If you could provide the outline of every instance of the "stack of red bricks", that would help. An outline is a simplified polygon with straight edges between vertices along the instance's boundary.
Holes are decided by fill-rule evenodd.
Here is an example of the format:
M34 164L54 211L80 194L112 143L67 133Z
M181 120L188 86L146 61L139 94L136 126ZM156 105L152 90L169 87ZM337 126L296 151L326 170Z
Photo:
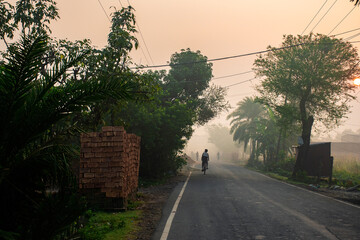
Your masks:
M79 187L84 190L97 189L104 193L107 198L126 198L137 190L140 159L140 137L133 134L127 134L123 127L117 127L107 126L102 128L102 132L85 133L81 135L81 150L79 176Z

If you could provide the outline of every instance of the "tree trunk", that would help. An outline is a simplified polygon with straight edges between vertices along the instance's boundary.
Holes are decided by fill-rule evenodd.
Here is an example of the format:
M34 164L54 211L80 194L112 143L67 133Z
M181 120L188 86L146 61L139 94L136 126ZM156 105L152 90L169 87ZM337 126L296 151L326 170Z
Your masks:
M300 171L303 171L303 164L307 157L308 152L310 144L310 140L312 127L314 120L313 116L307 116L306 107L306 97L303 97L300 101L299 107L300 109L300 113L302 125L302 133L303 145L299 147L299 152L296 161L292 176L296 178L296 174ZM310 86L306 91L305 96L308 96L311 90Z
M281 127L280 132L278 138L276 150L275 157L275 162L278 162L279 160L279 155L281 143L282 135L282 130L283 130Z
M249 163L250 161L251 165L255 162L255 157L256 147L256 143L253 139L251 142L251 149Z
M302 133L303 145L299 147L299 152L296 161L292 176L295 177L298 172L304 170L303 165L303 164L307 158L309 148L310 144L310 140L312 127L314 120L313 116L309 116L305 121L302 121Z

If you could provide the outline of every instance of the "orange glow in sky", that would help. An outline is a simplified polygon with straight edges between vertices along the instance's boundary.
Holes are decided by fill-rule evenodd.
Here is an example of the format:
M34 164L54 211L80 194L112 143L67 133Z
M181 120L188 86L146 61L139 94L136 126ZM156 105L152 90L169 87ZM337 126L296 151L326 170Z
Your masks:
M356 86L360 86L360 78L356 78L354 81L354 83Z

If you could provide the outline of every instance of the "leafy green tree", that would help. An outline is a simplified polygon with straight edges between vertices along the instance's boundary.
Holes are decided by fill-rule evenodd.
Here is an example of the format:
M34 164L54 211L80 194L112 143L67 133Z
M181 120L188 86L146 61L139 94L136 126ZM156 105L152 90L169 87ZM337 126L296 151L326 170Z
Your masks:
M90 40L84 40L72 42L64 40L54 42L52 47L55 55L55 59L59 59L65 56L70 56L79 51L89 51L90 54L70 70L69 78L80 81L85 81L94 77L106 81L110 78L117 78L119 82L132 84L134 100L141 101L152 99L152 95L158 90L157 82L147 75L140 72L135 72L128 68L130 63L129 52L138 46L138 40L132 36L137 31L134 27L135 21L135 17L133 13L133 8L129 7L114 12L112 15L112 24L108 38L108 45L101 49L97 49L92 46ZM84 129L95 131L101 128L105 123L109 125L114 125L117 121L115 117L118 107L123 102L113 98L109 98L104 101L89 106L89 111L81 113L75 120L81 124Z
M51 20L55 20L59 18L58 10L56 6L56 2L53 0L43 0L39 1L33 0L18 0L14 6L3 0L0 0L0 38L9 48L8 39L13 39L16 30L20 30L23 35L34 36L40 34L44 34L51 33L51 30L49 26Z
M212 77L212 63L207 63L207 57L202 55L200 51L193 52L189 49L182 49L180 53L175 53L171 56L170 63L170 67L169 74L165 77L164 81L165 81L164 87L168 92L170 98L176 98L180 100L185 101L190 98L195 98L199 97L208 86L210 81Z
M348 42L318 34L312 34L305 36L295 36L289 35L284 37L284 41L282 45L283 49L279 50L269 47L272 51L263 56L258 57L254 64L257 75L264 78L260 86L257 88L261 96L262 101L280 114L288 113L287 117L293 121L298 121L301 125L302 133L301 133L304 144L301 148L301 157L299 157L294 170L294 175L300 170L302 170L302 160L306 159L307 153L309 147L312 128L314 121L321 123L328 127L338 124L339 120L344 117L349 110L348 101L354 98L350 93L353 87L351 81L359 71L357 65L359 60L356 49Z
M169 72L148 72L141 75L143 79L151 78L155 80L159 88L151 101L145 102L130 103L123 105L120 104L114 112L117 122L126 126L127 131L133 132L142 137L141 150L141 156L140 173L142 177L151 178L158 178L170 173L174 173L184 162L178 157L186 142L190 137L193 131L192 127L196 124L203 124L215 116L220 112L227 107L224 89L216 86L209 86L212 71L211 64L206 63L206 57L202 55L199 51L193 52L189 49L174 54L171 59L171 68Z
M171 57L169 66L172 68L164 79L163 89L167 92L166 96L168 102L176 99L183 103L186 103L189 108L196 112L194 123L202 125L204 124L214 117L223 110L228 108L228 102L225 100L226 90L221 87L213 85L209 86L209 83L212 77L212 64L207 62L207 56L202 55L200 51L192 52L189 48L185 50L183 48L180 53L174 53Z
M160 178L169 172L174 173L183 163L178 157L178 153L184 147L186 140L191 136L193 121L195 113L188 108L186 104L182 103L178 100L168 101L164 101L164 90L160 87L151 101L144 101L130 102L119 104L113 109L115 125L124 125L127 131L134 133L141 137L141 152L140 175L144 178ZM164 76L165 72L152 72L142 73L142 78L148 78L156 81L161 87L161 80ZM105 118L106 123L112 120L108 118Z

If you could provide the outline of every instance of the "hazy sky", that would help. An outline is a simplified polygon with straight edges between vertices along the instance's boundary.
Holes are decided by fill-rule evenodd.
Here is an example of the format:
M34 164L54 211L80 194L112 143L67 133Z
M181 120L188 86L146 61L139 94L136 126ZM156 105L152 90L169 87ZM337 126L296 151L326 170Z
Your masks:
M199 50L210 59L265 50L268 45L280 46L283 34L301 34L325 2L327 2L304 34L308 33L312 30L316 33L329 34L336 25L353 9L353 10L331 34L336 34L360 28L360 6L354 9L354 4L348 0L297 0L180 0L140 0L136 1L128 0L57 0L61 19L52 23L53 36L73 40L89 38L95 46L101 47L105 45L110 26L108 17L113 10L111 7L119 8L130 4L136 9L135 13L138 25L145 40L148 50L145 47L140 34L137 35L141 48L131 54L135 63L149 65L166 64L172 54L183 49ZM214 62L213 69L214 78L250 71L256 55L234 59ZM260 81L255 79L229 88L228 93L228 99L233 107L246 96L251 96L255 93L253 86ZM360 101L355 101L351 103L353 107L349 118L339 130L350 128L356 130L360 128ZM214 84L226 86L244 81L253 78L255 74L251 73L231 77L211 80ZM339 36L344 38L352 36L360 32L360 30ZM225 120L226 112L221 117L208 124L217 123L221 120ZM201 131L196 131L194 138L201 136ZM360 41L359 35L350 41ZM360 48L360 43L353 43L356 47ZM328 10L327 16L320 20ZM104 11L99 2L103 5Z
M111 7L119 8L131 4L135 9L136 18L143 37L138 34L141 49L134 51L131 55L135 63L150 65L166 64L172 54L183 49L199 50L210 59L236 55L264 50L268 45L280 46L284 34L301 34L323 5L322 9L304 33L308 33L312 30L317 33L328 34L333 30L332 34L342 33L353 29L360 28L360 7L355 7L349 0L303 0L299 1L283 0L183 0L179 1L171 0L140 0L136 1L128 0L99 0L105 9L106 15L98 0L60 0L58 4L61 19L52 24L53 34L58 37L73 40L87 38L91 39L94 45L101 47L105 45L110 25L108 18L113 10ZM214 78L237 74L251 70L256 55L234 59L214 62L213 67ZM260 82L256 79L228 88L228 100L233 107L246 96L255 95L254 86ZM360 129L360 101L352 101L352 111L348 119L337 131L348 129ZM251 72L246 74L212 80L212 83L223 86L227 86L253 78L255 73ZM195 132L189 148L193 149L204 148L207 144L206 136L202 127ZM227 112L217 119L213 120L209 124L224 122ZM352 36L360 30L338 36L344 38ZM350 41L360 41L359 35ZM353 8L353 11L337 26L340 22ZM360 43L353 43L356 47L360 48ZM143 39L146 43L146 48Z

